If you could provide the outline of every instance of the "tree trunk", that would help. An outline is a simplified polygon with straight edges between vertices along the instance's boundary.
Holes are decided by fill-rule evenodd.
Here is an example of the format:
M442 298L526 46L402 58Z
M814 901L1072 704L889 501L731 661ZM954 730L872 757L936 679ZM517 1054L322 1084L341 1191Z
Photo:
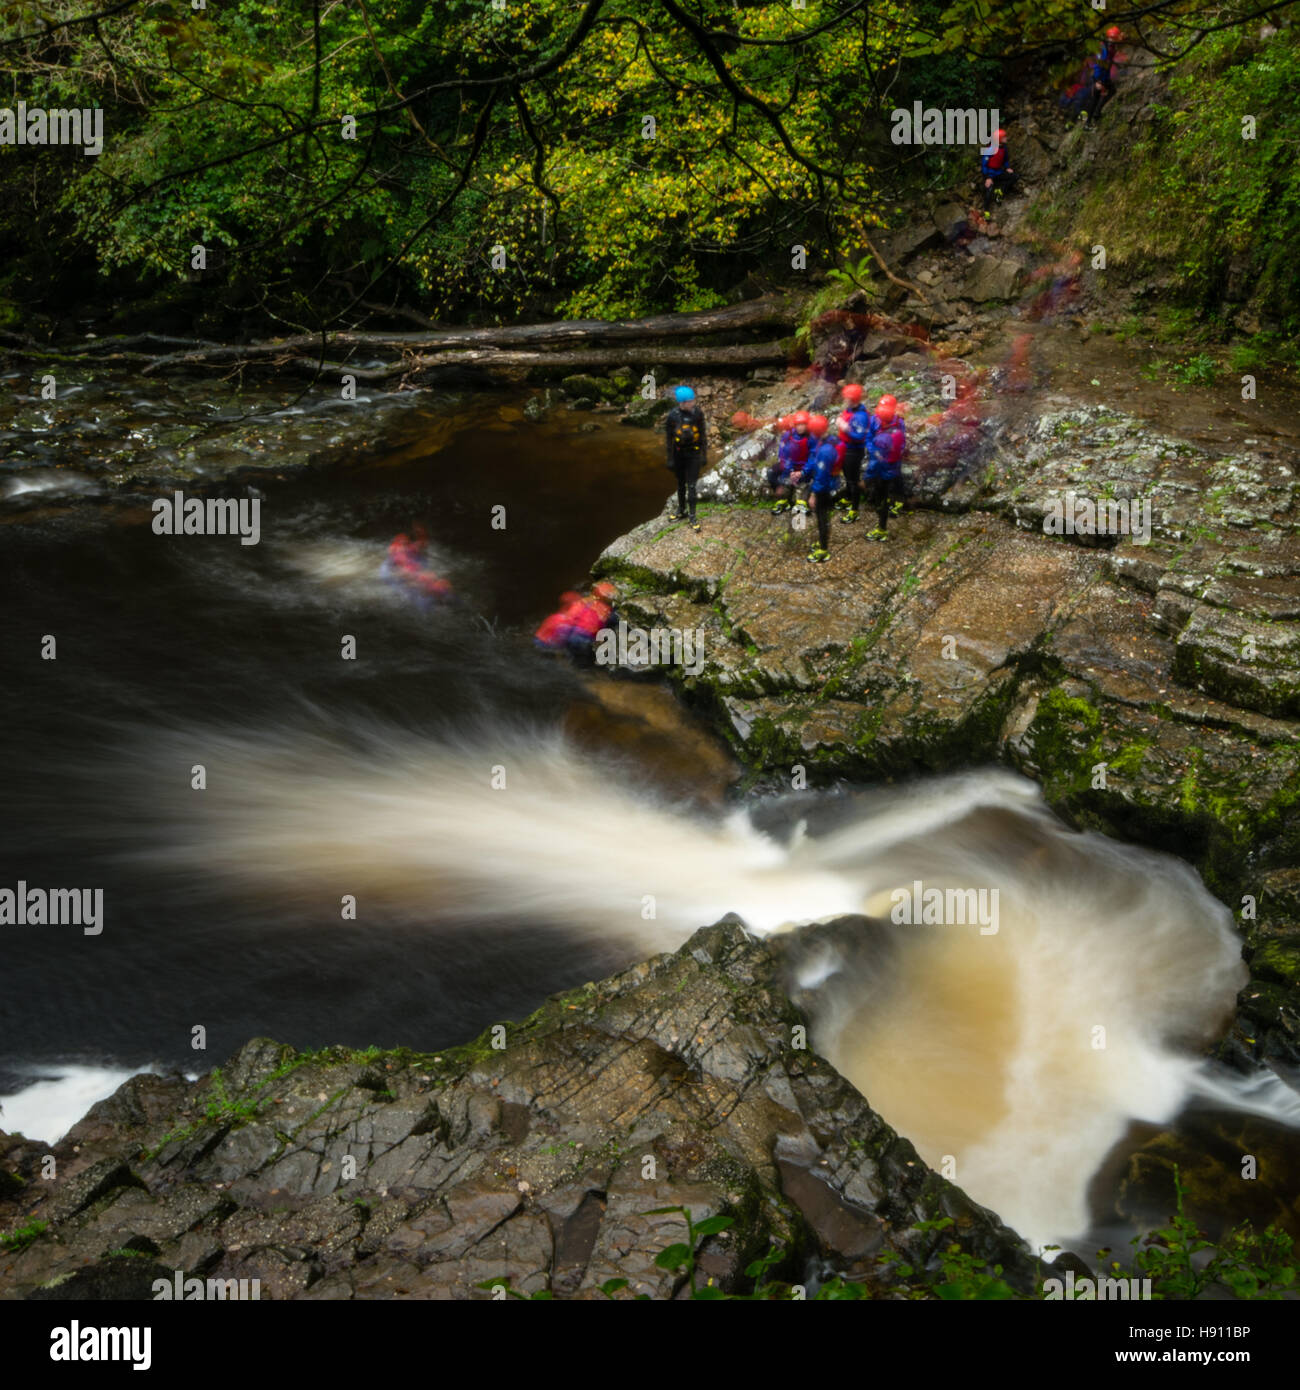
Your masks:
M242 345L196 344L154 360L147 370L152 372L227 362L251 363L268 358L268 365L287 366L297 358L314 369L323 352L332 358L347 349L377 355L398 352L406 359L386 366L351 369L359 379L378 379L404 372L412 354L434 366L451 365L449 358L460 352L466 366L486 362L494 349L502 353L500 366L532 365L528 353L519 350L532 348L538 365L544 357L555 357L555 365L572 369L617 365L637 356L684 365L718 366L777 360L768 355L746 356L746 352L770 353L770 342L737 349L735 357L726 357L727 348L704 347L701 338L749 338L763 331L793 329L798 309L792 300L770 296L720 309L618 321L582 320L483 328L455 328L418 332L347 332L297 336ZM80 354L111 354L152 336L136 335L130 339L103 339L79 348ZM683 339L695 340L693 351L715 356L694 358L682 347L666 358L657 346ZM605 346L611 347L607 357L594 355ZM626 343L629 349L614 351L611 345ZM153 339L169 346L177 340Z
M496 384L515 383L538 378L556 378L585 371L600 372L631 364L636 374L667 368L730 371L761 365L785 365L791 356L783 343L769 342L718 347L664 346L646 348L633 356L623 349L591 349L548 352L481 350L412 355L382 367L360 368L344 362L295 357L260 364L304 376L336 377L346 374L361 382L381 382L404 378L420 384L442 381ZM171 369L202 364L197 353L188 363L164 359Z

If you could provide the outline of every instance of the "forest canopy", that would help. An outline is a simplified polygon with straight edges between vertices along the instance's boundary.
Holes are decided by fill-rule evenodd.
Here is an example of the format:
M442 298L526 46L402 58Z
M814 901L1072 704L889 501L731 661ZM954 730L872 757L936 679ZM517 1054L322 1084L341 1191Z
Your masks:
M0 6L0 38L11 73L10 105L105 108L105 149L93 159L68 149L47 160L8 147L0 154L6 235L47 256L87 255L102 274L185 278L197 244L230 291L297 328L313 328L375 302L414 301L427 316L625 316L656 309L709 308L755 264L786 264L801 245L811 267L834 265L902 211L898 205L926 152L889 146L887 111L905 102L997 106L1008 62L1080 55L1106 22L1160 27L1158 43L1176 57L1265 13L1252 7L1175 2L1101 12L1069 0L1040 0L1010 8L973 0L728 3L712 0L324 0L273 5L263 0L25 0Z

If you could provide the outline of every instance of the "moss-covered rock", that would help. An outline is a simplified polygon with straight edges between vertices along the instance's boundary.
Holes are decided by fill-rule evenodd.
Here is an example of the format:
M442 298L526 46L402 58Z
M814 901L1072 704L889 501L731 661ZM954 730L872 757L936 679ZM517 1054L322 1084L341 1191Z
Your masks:
M113 1272L131 1250L168 1270L261 1282L262 1298L491 1298L481 1283L506 1280L519 1292L592 1299L610 1278L631 1281L625 1295L677 1296L682 1277L656 1265L655 1255L686 1236L682 1206L697 1220L725 1214L734 1224L700 1246L700 1274L727 1289L745 1287L745 1265L778 1243L789 1278L805 1280L810 1256L885 1286L894 1278L878 1259L890 1250L925 1270L952 1239L972 1254L1004 1264L1019 1287L1032 1286L1033 1263L1015 1234L930 1169L825 1060L801 1045L806 1020L788 996L781 947L755 941L732 919L696 933L680 951L550 999L530 1017L438 1054L333 1048L307 1055L261 1038L246 1045L229 1064L192 1085L175 1078L135 1076L55 1145L59 1179L0 1190L0 1231L31 1227L31 1243L0 1252L0 1296L29 1296L74 1275L85 1297L110 1286L122 1297L145 1296ZM23 1162L27 1141L0 1136L2 1166ZM948 1234L917 1228L940 1212L957 1220Z

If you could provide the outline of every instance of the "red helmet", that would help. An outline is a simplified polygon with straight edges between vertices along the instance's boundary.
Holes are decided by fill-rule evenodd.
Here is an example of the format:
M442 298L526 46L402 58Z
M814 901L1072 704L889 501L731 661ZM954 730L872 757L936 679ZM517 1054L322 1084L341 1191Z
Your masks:
M996 133L996 137L999 143L1005 143L1007 137L1005 129L999 128Z
M782 415L777 422L778 431L785 432L789 430L793 427L793 415Z
M617 589L613 584L607 581L602 581L594 586L592 590L592 595L598 598L607 600L612 599L617 596Z
M851 383L845 385L842 389L842 395L844 400L851 404L857 404L862 400L863 394L863 387L858 384Z
M810 431L816 436L820 437L825 433L829 426L829 420L823 415L817 414L811 416L809 420Z
M882 395L878 401L875 413L882 420L891 420L897 410L897 401L893 395Z
M807 427L811 424L811 418L808 412L804 411L797 411L791 418L794 427L802 426Z
M1123 37L1121 29L1116 26L1111 26L1106 32L1107 39L1114 40L1118 40Z

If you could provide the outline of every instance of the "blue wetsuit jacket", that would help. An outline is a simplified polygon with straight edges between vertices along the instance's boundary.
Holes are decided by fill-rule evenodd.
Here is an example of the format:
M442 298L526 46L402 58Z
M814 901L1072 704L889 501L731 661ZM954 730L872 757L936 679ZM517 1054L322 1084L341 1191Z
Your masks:
M878 419L871 443L871 456L867 470L868 476L887 478L900 476L902 459L906 449L906 432L902 417L896 416L889 424L881 424Z
M833 442L827 441L820 445L815 455L812 466L810 489L812 493L820 495L828 494L834 491L836 483L836 467L839 457L839 450Z

